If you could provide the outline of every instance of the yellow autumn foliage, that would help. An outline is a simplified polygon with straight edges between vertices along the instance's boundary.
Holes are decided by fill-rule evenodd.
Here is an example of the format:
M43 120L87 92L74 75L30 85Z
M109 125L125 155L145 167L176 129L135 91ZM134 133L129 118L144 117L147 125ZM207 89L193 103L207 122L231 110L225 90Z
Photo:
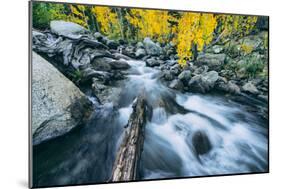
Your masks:
M70 5L70 9L71 13L68 17L68 21L70 21L78 24L86 28L88 28L88 16L85 15L85 10L87 8L83 5L78 5L76 6Z
M92 8L92 12L95 16L97 20L100 25L101 32L107 35L109 35L115 32L118 32L120 33L120 29L117 31L116 31L118 22L117 14L110 8L106 7L97 6Z
M194 13L182 13L182 15L178 23L177 33L178 33L174 41L176 42L177 46L177 51L179 58L179 64L181 65L185 65L187 60L191 59L192 57L192 45L196 45L198 51L202 51L205 45L207 45L212 41L214 29L215 29L217 24L215 16L213 14L209 14L203 13L204 14Z
M205 47L209 45L215 40L226 40L230 38L240 38L249 34L254 28L258 18L257 16L232 15L205 13L184 12L161 10L153 10L132 8L120 8L100 6L74 5L69 4L67 8L60 6L51 7L49 13L46 13L45 9L39 10L39 5L38 12L44 12L45 16L49 14L49 18L64 19L78 24L90 30L98 31L106 35L110 38L121 38L130 41L140 41L147 37L149 37L161 44L164 44L171 41L175 44L177 53L179 58L179 64L185 65L187 61L192 60L196 57L197 52L203 51ZM248 47L242 47L246 53L252 50ZM40 26L44 25L44 19L41 20L42 24L38 22ZM68 14L63 14L64 12Z
M137 34L137 39L142 39L146 37L150 37L160 42L164 42L167 41L168 36L171 32L171 29L168 21L169 19L168 11L152 10L135 9L131 9L129 14L126 15L126 18L131 25L138 31Z

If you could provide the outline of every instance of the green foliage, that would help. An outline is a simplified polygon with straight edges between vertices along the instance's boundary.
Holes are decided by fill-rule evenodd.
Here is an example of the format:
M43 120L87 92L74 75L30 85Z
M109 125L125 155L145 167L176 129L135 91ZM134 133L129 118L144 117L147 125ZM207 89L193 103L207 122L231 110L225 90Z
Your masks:
M82 72L80 70L76 70L72 73L74 74L71 74L72 79L75 83L79 83L81 80L83 76Z
M254 77L263 72L264 67L264 63L263 63L262 59L256 59L256 61L252 61L252 59L247 57L245 57L245 59L246 63L242 65L244 67L248 77Z
M33 8L32 6L33 12L32 18L33 26L34 28L43 29L45 29L49 27L50 20L51 21L56 19L60 19L65 20L67 17L65 13L65 8L63 4L48 3L38 2L33 2Z

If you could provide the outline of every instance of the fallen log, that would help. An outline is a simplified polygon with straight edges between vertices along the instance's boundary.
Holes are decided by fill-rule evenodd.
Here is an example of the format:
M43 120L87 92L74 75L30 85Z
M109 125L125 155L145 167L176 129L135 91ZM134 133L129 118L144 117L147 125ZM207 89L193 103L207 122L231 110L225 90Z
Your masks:
M144 137L144 130L147 117L148 107L143 94L137 98L137 99L133 106L133 112L130 117L125 131L123 140L119 149L117 153L113 168L112 173L111 181L115 182L118 181L127 181L136 180L138 175L138 171L140 159L143 147Z

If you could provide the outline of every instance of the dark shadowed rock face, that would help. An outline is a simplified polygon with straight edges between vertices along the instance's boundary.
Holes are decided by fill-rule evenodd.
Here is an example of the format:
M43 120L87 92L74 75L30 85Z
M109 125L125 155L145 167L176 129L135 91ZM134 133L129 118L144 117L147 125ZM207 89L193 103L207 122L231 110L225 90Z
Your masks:
M90 116L93 109L92 104L84 94L69 80L64 76L54 67L48 62L37 54L33 53L32 71L33 75L32 82L32 127L33 143L34 145L64 134L80 124Z

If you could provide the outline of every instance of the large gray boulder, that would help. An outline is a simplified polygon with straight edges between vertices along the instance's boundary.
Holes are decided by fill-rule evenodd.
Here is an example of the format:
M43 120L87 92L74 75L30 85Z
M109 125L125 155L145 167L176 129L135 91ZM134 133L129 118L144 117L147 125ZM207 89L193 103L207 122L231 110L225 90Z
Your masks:
M136 58L144 58L142 57L146 56L146 52L145 49L141 48L138 48L135 53Z
M178 79L179 79L185 83L185 84L189 84L188 83L192 76L192 74L190 70L185 70L178 75Z
M161 54L163 53L162 49L158 43L154 43L150 38L146 37L143 42L145 49L147 53L147 54L152 55L156 55L156 56Z
M174 80L170 83L169 88L170 88L178 90L183 90L184 86L181 80L176 79Z
M92 104L84 94L69 80L52 65L40 56L33 52L32 57L32 126L33 144L35 145L45 141L64 134L85 121L91 114L93 109Z
M222 53L220 54L216 54L207 53L203 54L200 54L197 58L197 63L200 65L206 65L210 67L211 69L215 69L219 68L224 64L226 57L226 55Z
M217 72L215 71L212 71L198 75L193 76L190 80L188 84L190 88L191 89L195 92L197 92L204 93L213 89L217 80L219 79L219 76Z
M87 33L88 31L88 30L81 26L77 24L72 22L68 22L60 20L55 20L50 22L50 27L52 32L58 35L70 37L74 37L81 34L81 35Z

